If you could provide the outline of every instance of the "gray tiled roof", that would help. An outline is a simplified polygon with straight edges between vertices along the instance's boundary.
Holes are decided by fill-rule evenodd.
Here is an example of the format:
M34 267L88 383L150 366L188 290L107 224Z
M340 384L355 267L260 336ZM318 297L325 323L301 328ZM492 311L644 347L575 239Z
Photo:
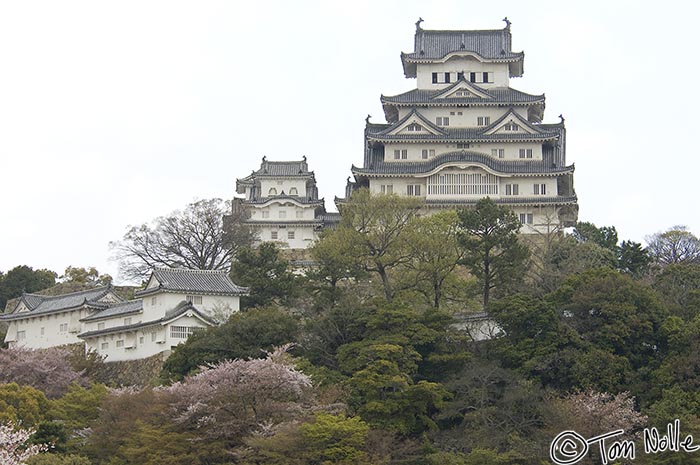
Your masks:
M317 205L325 203L323 199L316 199L308 197L303 197L290 195L281 195L264 197L251 200L242 200L242 204L263 204L275 200L290 200L302 204Z
M395 104L404 106L421 104L430 105L457 105L461 104L478 105L483 105L522 104L528 104L538 102L543 102L545 98L544 94L540 95L534 95L525 93L509 87L482 88L475 85L484 93L492 97L492 99L486 99L479 97L439 98L434 97L449 92L449 88L440 90L414 89L404 93L392 96L381 96L381 102L384 104ZM450 87L456 87L461 83L458 81Z
M402 53L401 57L406 77L415 77L415 68L409 64L423 61L428 62L441 59L453 52L472 52L489 61L510 62L522 61L524 56L523 52L513 53L511 47L511 38L510 27L497 30L426 30L417 28L414 39L414 51L410 53Z
M139 299L120 303L111 306L103 310L97 312L80 320L82 321L92 321L117 316L140 312L143 308L143 301Z
M300 176L305 177L314 176L313 172L308 170L306 158L299 161L268 161L264 156L260 169L245 177L238 180L239 183L242 183L251 181L256 177L266 176L275 177L296 177Z
M175 269L158 268L153 271L151 279L156 279L160 285L155 288L141 290L134 293L135 296L142 296L154 293L160 291L183 292L223 295L240 295L247 294L248 288L238 286L232 282L228 275L225 271L203 270Z
M567 196L515 197L501 197L493 200L498 204L508 205L533 206L545 204L568 205L577 203L577 196ZM463 205L474 205L479 201L477 197L472 199L429 199L425 201L426 205L438 206Z
M413 141L418 142L493 142L543 140L555 139L559 137L563 126L554 124L543 125L530 123L515 112L512 108L488 126L482 127L437 127L424 117L418 110L414 108L400 120L390 125L368 124L365 130L366 139L387 142L396 141L409 142ZM524 133L516 134L485 134L497 127L509 117L516 119L522 125L534 130L535 134ZM417 117L427 126L440 134L413 133L389 134L413 117Z
M26 294L21 298L30 309L30 311L17 314L13 313L6 314L1 317L8 319L52 313L77 308L85 304L98 307L103 307L107 305L97 302L97 301L113 291L111 286L103 286L92 289L55 296L46 296L34 294Z
M442 154L423 162L376 162L368 168L359 168L353 165L351 170L353 174L370 175L407 175L426 174L438 168L443 164L454 163L474 163L486 166L497 172L507 174L557 174L573 172L574 166L557 167L548 162L532 160L525 161L496 159L488 155L476 152L463 150Z
M89 331L77 335L82 339L113 333L131 331L142 328L161 324L169 321L183 314L188 311L191 311L195 313L208 323L212 325L217 324L211 318L194 307L190 302L182 301L174 308L167 312L165 316L156 320L107 328L100 330Z

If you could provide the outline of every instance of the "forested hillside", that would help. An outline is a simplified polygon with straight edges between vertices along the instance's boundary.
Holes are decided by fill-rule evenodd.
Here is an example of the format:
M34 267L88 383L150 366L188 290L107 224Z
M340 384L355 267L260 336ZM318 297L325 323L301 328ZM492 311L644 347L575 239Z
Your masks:
M470 210L419 217L421 204L396 196L371 197L361 190L345 208L339 228L325 232L310 252L316 265L303 275L295 271L272 242L237 251L230 274L234 282L252 289L241 310L224 324L193 335L166 359L159 379L148 386L108 386L95 382L104 362L91 357L86 360L59 348L37 353L5 348L0 358L0 423L35 432L30 442L53 446L25 463L46 465L277 464L368 464L485 465L550 463L550 443L561 431L574 430L586 438L619 429L639 445L634 464L700 464L700 455L682 452L643 454L640 432L655 425L664 433L668 423L679 418L683 434L700 435L700 240L680 225L648 236L648 247L618 238L614 226L599 227L582 221L571 234L552 228L532 236L518 235L519 223L512 213L486 199ZM484 309L498 326L490 340L475 340L482 323ZM602 463L595 447L581 463ZM0 449L9 447L8 433L0 428Z

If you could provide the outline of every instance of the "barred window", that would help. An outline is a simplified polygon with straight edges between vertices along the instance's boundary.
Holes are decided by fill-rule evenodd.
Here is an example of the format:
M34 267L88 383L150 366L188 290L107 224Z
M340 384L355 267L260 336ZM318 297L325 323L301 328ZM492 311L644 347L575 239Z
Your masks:
M202 329L198 327L180 326L170 326L170 334L171 338L184 339L188 338L192 334Z
M498 178L494 175L490 174L472 173L441 173L432 175L428 179L428 195L448 195L452 196L475 195L482 196L498 194Z
M202 296L200 295L187 295L186 298L187 302L189 302L196 305L201 305L202 303Z

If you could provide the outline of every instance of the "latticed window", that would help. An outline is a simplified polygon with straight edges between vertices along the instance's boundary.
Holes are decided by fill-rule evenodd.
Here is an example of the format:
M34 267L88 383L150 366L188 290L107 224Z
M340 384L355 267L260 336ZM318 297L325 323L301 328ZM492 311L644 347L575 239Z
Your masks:
M201 305L202 303L202 296L200 295L187 295L186 298L187 301L193 304L197 305Z
M478 173L440 173L432 175L428 179L428 195L440 195L459 196L472 195L479 196L494 195L498 194L498 179L495 175Z
M413 123L407 126L407 130L413 132L422 130L422 126L416 123Z
M201 329L197 327L181 326L170 326L170 334L171 338L186 339L192 334L196 332Z

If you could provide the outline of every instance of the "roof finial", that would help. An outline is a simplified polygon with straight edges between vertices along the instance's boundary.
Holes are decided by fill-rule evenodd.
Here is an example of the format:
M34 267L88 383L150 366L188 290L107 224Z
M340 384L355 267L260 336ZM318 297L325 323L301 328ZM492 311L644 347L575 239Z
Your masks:
M262 161L265 162L267 161L266 158L265 154L262 158Z
M415 24L416 26L416 31L422 30L421 29L421 23L424 21L420 16L418 20Z
M365 120L366 124L369 124L369 119L370 121L371 116L372 115L368 114Z
M302 159L305 163L307 160L306 155L303 155L302 158Z
M506 16L503 20L506 24L506 28L505 29L509 30L511 25L511 20L510 22Z
M561 121L560 120L560 124L563 124L565 121L565 119L561 113L559 116L559 117Z

